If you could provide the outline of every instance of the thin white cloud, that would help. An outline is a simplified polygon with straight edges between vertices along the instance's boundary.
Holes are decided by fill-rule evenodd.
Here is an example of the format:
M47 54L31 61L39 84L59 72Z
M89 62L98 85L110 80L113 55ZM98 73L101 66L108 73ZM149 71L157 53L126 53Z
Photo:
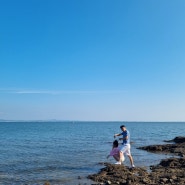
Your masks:
M79 91L73 90L75 91L45 91L33 90L29 91L26 90L22 91L17 91L14 93L19 94L49 94L53 95L66 94L108 94L121 93L125 91L111 91L107 90L103 91Z
M126 92L127 91L119 90L102 90L96 91L90 90L86 91L88 90L81 90L79 91L75 90L71 91L73 90L67 91L69 90L58 91L42 90L19 90L11 89L13 90L7 89L8 90L4 89L0 89L0 93L4 93L21 94L48 94L52 95L67 94L114 94Z
M16 91L12 93L21 94L60 94L59 91L48 91L34 90L19 90L21 91Z

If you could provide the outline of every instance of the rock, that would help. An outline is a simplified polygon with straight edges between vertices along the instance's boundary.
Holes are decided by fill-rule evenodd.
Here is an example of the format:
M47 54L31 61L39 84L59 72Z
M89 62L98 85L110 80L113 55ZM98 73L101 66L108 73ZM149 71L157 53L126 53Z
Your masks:
M173 175L172 177L171 175L171 179L175 180L176 178L177 180L177 177Z
M172 153L179 156L184 157L185 155L185 143L184 141L185 137L177 137L172 141L176 141L177 142L172 144L158 145L152 145L140 147L138 149L146 150L150 152L167 153L165 154Z
M185 141L185 137L179 136L177 137L175 137L174 140L175 143L184 143Z
M170 140L164 140L164 142L171 142L180 143L184 143L185 141L185 137L181 136L177 136L179 137L175 137L174 139Z
M145 184L149 183L149 180L146 178L144 178L143 181Z
M173 157L173 158L164 159L160 161L160 163L156 165L150 166L151 171L149 172L144 168L139 167L131 169L129 167L121 165L116 165L108 163L104 163L105 167L101 169L99 173L87 176L90 178L90 179L99 183L104 183L104 185L112 184L113 185L119 184L122 185L156 185L160 184L171 185L184 185L185 183L185 158L181 157L182 158L177 158ZM177 153L182 152L184 156L185 154L185 142L182 142L183 138L177 138L173 140L175 140L181 143L162 145L154 145L150 146L142 147L149 151L172 152Z
M161 181L165 183L169 180L166 178L162 178Z
M112 181L107 181L106 184L107 185L113 184L110 182Z
M120 183L121 184L126 184L127 181L123 179Z

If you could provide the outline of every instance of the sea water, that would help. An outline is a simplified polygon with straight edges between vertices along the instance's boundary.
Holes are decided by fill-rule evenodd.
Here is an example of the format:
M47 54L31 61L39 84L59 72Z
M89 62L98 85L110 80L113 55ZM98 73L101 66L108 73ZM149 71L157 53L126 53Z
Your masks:
M159 163L160 160L164 158L170 157L170 155L166 155L151 153L137 149L139 147L154 144L164 144L163 140L170 140L177 136L184 136L185 123L179 122L128 122L79 122L81 121L71 122L0 122L0 185L19 185L21 184L38 185L42 184L48 180L52 185L64 185L91 184L91 181L86 179L87 175L97 173L103 166L99 163L108 162L113 163L115 162L113 158L106 158L111 149L113 140L114 140L113 135L121 132L120 125L125 124L131 135L131 150L134 160L136 166L148 166ZM129 160L126 156L125 166L130 166Z

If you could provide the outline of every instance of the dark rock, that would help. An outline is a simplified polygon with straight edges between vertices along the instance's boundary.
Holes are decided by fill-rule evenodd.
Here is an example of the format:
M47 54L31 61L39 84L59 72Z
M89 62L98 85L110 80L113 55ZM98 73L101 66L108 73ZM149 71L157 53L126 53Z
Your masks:
M185 137L179 136L180 137L175 137L174 140L175 143L184 143L185 141Z
M177 143L170 144L160 145L152 145L140 147L137 149L147 150L145 151L160 153L166 153L166 154L170 153L183 157L185 156L185 143L184 141L185 137L177 137L172 141L176 141Z
M185 141L185 137L181 136L177 136L179 137L175 137L174 139L170 140L164 140L164 142L171 142L180 143L184 143Z
M182 158L177 158L173 157L175 158L170 158L161 160L159 164L151 166L150 167L151 171L149 172L144 168L138 167L131 169L128 167L121 165L117 165L106 163L104 163L105 167L101 169L99 173L97 174L89 175L88 178L100 183L102 183L105 185L109 182L113 185L119 184L122 185L157 185L161 184L170 185L184 185L185 183L185 158L181 157ZM174 144L160 145L154 145L150 146L142 147L139 149L144 149L148 151L159 152L173 153L178 154L185 155L185 142L181 142L183 141L183 137L179 139L179 137L175 137L174 141L178 142Z

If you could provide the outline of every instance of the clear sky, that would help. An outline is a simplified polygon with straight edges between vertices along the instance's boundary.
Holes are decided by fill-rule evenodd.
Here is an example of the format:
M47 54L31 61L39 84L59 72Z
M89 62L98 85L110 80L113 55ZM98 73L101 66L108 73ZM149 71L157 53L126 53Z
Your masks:
M31 120L55 119L60 120L129 121L185 121L185 0L179 0L15 0L0 0L0 119Z

